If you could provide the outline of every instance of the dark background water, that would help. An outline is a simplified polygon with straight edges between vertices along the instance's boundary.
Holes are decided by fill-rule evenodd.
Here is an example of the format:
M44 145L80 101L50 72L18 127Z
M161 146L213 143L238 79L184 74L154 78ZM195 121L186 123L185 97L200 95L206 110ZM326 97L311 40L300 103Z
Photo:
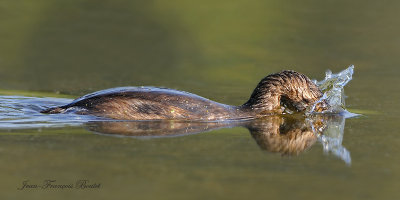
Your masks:
M399 67L400 38L399 13L400 5L399 1L207 1L100 1L82 0L60 1L39 0L35 1L0 1L0 88L2 94L37 96L74 97L100 89L130 85L135 86L145 85L162 86L187 91L228 104L240 104L245 102L258 81L268 74L285 69L300 71L315 79L322 79L326 68L337 72L352 64L356 65L354 77L346 88L346 105L351 111L362 113L362 117L346 119L343 144L351 153L352 163L350 167L334 156L324 154L320 143L298 156L286 157L260 150L245 128L223 129L200 134L174 138L140 139L111 137L95 134L79 126L17 130L1 129L0 134L0 195L6 198L18 197L36 199L65 199L90 197L99 199L122 198L149 199L242 199L246 198L261 199L271 198L280 199L399 199L400 152L399 125ZM102 184L102 188L93 190L16 190L25 179L38 184L46 179L55 179L59 184L85 179Z

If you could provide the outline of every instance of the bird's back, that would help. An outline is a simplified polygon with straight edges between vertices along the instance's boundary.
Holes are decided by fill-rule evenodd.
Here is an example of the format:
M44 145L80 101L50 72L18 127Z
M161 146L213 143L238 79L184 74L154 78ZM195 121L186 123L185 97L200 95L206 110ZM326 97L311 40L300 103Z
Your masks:
M240 117L239 109L223 104L218 103L191 93L164 88L146 87L123 87L121 88L114 88L100 91L83 96L64 106L47 110L43 113L58 113L76 109L78 114L91 114L97 116L116 119L138 120L173 119L196 120L216 120L236 118Z

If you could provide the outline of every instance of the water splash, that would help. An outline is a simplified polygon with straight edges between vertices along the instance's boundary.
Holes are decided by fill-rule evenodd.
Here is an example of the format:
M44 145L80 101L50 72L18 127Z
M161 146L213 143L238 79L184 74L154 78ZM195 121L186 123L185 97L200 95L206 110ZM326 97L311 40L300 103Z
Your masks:
M346 148L342 146L344 131L345 118L349 118L359 115L354 113L348 112L345 108L345 100L344 87L352 78L354 70L354 65L351 65L346 69L334 75L329 69L325 75L325 79L316 83L323 93L322 98L313 105L307 112L307 114L310 120L314 118L313 114L319 114L315 110L316 105L324 100L330 107L322 112L328 115L332 115L335 120L330 120L325 122L325 128L322 134L317 135L318 139L322 145L325 153L331 153L342 160L348 165L352 164L351 163L351 159L350 152Z
M328 109L323 111L322 113L341 113L346 114L350 116L355 114L350 113L345 110L345 102L344 87L351 79L352 81L352 77L354 70L354 65L351 65L346 69L334 75L329 69L325 75L325 79L316 83L323 93L323 97L312 106L310 108L306 113L316 113L315 109L317 104L324 100L330 106Z

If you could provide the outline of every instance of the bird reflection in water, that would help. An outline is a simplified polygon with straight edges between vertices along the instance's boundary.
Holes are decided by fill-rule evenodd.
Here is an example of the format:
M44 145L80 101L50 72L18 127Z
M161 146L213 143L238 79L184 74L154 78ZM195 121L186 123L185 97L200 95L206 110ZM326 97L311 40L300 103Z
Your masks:
M349 151L342 145L344 131L345 117L337 114L314 115L306 117L300 116L271 116L259 119L240 121L207 122L191 121L100 121L87 123L86 126L91 131L104 135L127 137L150 138L181 136L209 131L222 128L243 127L247 128L255 141L262 150L291 156L300 154L318 142L322 143L323 148L325 153L331 153L342 160L347 164L351 164L351 159Z

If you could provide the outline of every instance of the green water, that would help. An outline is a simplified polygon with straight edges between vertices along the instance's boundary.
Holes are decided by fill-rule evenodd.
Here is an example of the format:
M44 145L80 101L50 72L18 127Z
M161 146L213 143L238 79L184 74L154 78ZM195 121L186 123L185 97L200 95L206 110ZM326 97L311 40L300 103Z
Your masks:
M286 69L300 71L315 79L322 79L327 68L337 72L354 63L355 69L353 79L346 87L346 106L351 111L364 114L360 117L346 119L342 145L351 153L351 166L333 155L324 153L322 143L317 143L297 156L286 156L261 150L247 130L241 127L221 129L203 133L178 137L147 139L112 137L94 133L83 126L64 126L56 128L0 129L0 199L70 199L75 198L114 199L400 199L400 169L399 106L399 76L400 28L398 24L400 3L396 1L162 1L93 1L87 0L53 1L45 0L27 1L0 1L0 94L7 95L71 98L100 89L129 85L136 86L145 85L162 86L191 92L224 103L237 105L245 102L260 79L271 73ZM55 180L60 184L69 184L85 178L91 183L102 183L99 189L33 189L17 190L25 180L39 184L48 179Z

